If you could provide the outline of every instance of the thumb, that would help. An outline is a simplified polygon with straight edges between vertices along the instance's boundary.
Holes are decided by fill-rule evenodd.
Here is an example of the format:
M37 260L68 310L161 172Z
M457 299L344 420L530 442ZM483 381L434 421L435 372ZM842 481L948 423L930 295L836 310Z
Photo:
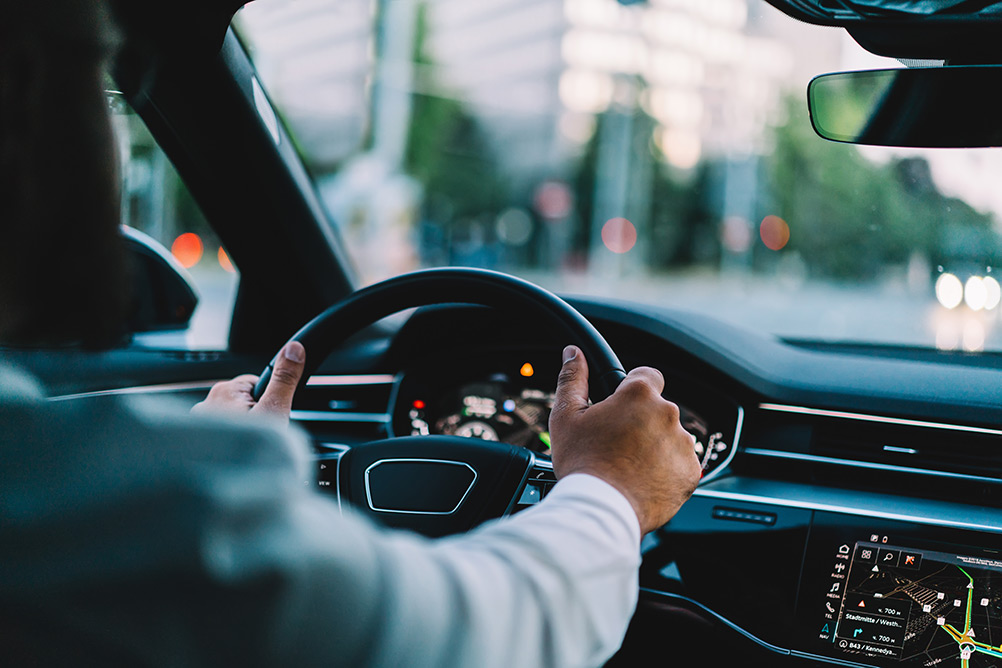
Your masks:
M290 413L295 392L304 370L305 362L305 350L301 343L293 341L286 345L277 357L269 383L254 409L288 418Z
M588 380L589 370L582 351L575 346L567 346L563 352L563 365L558 376L553 409L551 413L551 420L560 421L588 408Z

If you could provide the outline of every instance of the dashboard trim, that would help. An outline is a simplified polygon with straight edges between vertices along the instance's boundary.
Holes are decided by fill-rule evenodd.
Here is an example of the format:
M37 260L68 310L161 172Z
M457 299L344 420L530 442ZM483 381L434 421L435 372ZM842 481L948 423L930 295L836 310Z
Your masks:
M292 410L290 413L290 420L309 422L357 422L388 423L391 419L389 415L384 413L371 413L324 411Z
M337 375L326 375L318 374L311 377L307 380L307 386L383 385L395 382L395 376L388 374Z
M747 448L742 452L751 455L840 466L844 466L874 470L964 480L983 483L1002 484L1002 480L993 477L940 471L928 469L829 457L788 452L759 448ZM892 451L899 452L907 449L900 448ZM885 451L893 446L884 446Z
M755 503L808 510L822 511L866 517L900 521L929 525L999 533L1002 529L999 524L992 525L900 513L890 512L872 508L865 508L800 500L795 501L767 496L701 488L697 488L693 493L694 496L748 503Z
M972 433L1002 436L1002 430L971 426L892 417L850 412L820 409L791 405L768 403L762 403L758 405L760 410L845 419L873 422L903 426L931 428Z
M48 397L48 401L52 402L109 396L168 393L211 389L216 383L223 382L223 378L216 380L209 380L186 382L170 383L99 390Z

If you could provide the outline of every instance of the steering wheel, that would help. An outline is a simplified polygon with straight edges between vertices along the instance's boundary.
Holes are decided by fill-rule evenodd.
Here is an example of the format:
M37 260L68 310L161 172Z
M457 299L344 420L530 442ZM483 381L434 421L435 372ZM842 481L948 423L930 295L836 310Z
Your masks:
M413 529L432 536L463 532L484 521L507 513L514 507L531 474L538 475L552 466L527 449L507 444L447 436L434 435L385 439L351 447L337 461L337 494L384 524ZM307 360L300 388L336 347L354 333L384 317L409 308L450 303L479 305L530 315L551 328L553 332L581 348L589 365L590 395L596 402L609 396L626 376L622 364L600 333L570 305L552 293L529 282L499 272L467 268L441 268L405 274L359 290L324 311L301 328L289 341L299 341L307 349ZM272 375L274 358L261 374L253 393L259 400Z

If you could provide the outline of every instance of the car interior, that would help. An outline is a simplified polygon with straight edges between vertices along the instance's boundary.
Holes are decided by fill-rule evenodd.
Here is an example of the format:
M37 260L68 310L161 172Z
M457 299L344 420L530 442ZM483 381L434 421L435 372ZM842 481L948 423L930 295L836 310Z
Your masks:
M643 364L661 369L666 379L665 396L678 404L705 473L693 496L667 525L643 537L640 600L624 646L608 665L689 665L1002 666L1002 357L989 347L780 335L702 312L634 298L630 291L588 296L571 286L559 297L537 285L531 270L514 277L503 264L442 267L437 262L374 284L347 242L353 228L333 217L284 108L272 99L261 54L240 15L270 0L176 0L170 3L116 3L123 44L112 73L113 87L131 110L125 123L141 124L174 169L234 272L232 301L219 344L193 348L183 339L200 297L178 248L123 227L137 267L137 307L131 341L111 351L3 349L0 355L39 377L52 401L84 402L107 394L147 394L195 404L215 382L246 373L270 374L270 361L289 338L305 342L309 365L290 417L314 441L317 491L354 505L378 522L440 537L538 504L555 484L547 423L562 346L572 341L583 349L590 364L593 402L609 394L627 370ZM756 12L820 26L916 74L914 80L887 80L861 94L863 77L812 83L811 118L817 131L843 142L902 147L989 147L1000 143L993 99L976 93L997 90L999 17L991 2L858 0L771 0L753 3ZM617 11L674 4L619 2ZM806 89L795 103L807 110ZM852 112L835 108L851 98ZM394 2L375 2L382 13Z

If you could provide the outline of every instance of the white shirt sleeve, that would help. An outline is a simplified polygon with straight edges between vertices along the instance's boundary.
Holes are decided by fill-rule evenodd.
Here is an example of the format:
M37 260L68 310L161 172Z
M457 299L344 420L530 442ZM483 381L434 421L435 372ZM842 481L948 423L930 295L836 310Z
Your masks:
M245 418L194 417L141 401L94 400L52 403L7 384L0 391L2 438L0 514L5 520L0 536L0 597L60 629L54 640L72 653L74 637L143 663L197 665L284 665L533 667L599 665L618 648L636 603L640 531L633 509L619 492L599 479L578 474L562 480L539 506L457 537L431 540L405 532L383 530L352 514L342 516L333 498L313 492L309 446L298 432Z
M640 532L636 515L627 500L607 483L587 475L573 475L559 482L543 503L508 520L497 521L465 535L433 541L402 532L377 531L353 518L329 522L337 528L309 559L303 560L303 590L291 615L325 625L312 632L331 641L280 650L310 664L338 654L352 665L445 667L452 666L599 666L618 649L637 600ZM346 573L357 587L346 595L330 596L332 588L344 588ZM306 516L316 511L305 497L300 511ZM345 532L350 533L349 554L345 554ZM337 624L349 624L340 633Z

